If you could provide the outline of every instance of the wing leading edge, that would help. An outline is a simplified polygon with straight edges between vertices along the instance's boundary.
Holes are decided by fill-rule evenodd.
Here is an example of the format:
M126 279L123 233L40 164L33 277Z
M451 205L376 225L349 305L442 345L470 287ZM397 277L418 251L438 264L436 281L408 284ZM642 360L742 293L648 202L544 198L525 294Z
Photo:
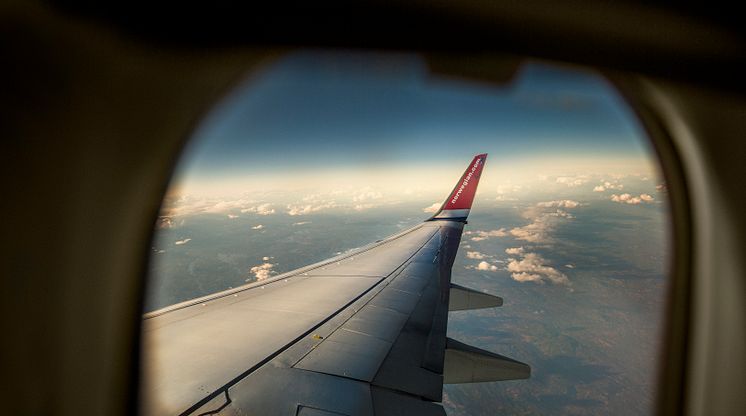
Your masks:
M448 311L500 306L501 298L451 284L451 270L487 155L476 155L439 211L427 221L411 229L355 251L277 277L169 307L145 316L143 326L141 409L143 414L300 415L310 416L341 415L445 415L441 402L443 384L528 378L531 370L526 364L446 338Z

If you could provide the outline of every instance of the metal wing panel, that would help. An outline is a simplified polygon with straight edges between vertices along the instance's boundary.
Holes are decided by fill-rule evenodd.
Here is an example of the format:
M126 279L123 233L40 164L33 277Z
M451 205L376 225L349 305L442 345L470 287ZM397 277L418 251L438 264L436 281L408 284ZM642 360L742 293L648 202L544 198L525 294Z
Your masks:
M297 368L361 380L371 382L411 313L418 303L422 292L429 281L433 280L438 271L436 265L411 263L397 275L387 282L385 287L338 329L295 365Z
M361 311L356 314L345 323L345 329L367 334L391 343L395 341L399 334L401 328L407 320L408 315L397 311L368 304Z
M363 333L351 331L345 328L341 328L335 332L318 347L314 349L298 363L293 367L305 370L370 382L377 372L380 365L391 347L392 343L383 340Z
M409 416L445 415L442 406L437 403L441 399L443 375L422 368L432 330L434 314L440 303L447 306L447 298L443 298L441 264L448 264L447 260L439 258L434 264L432 252L426 262L421 254L429 248L437 247L436 252L446 253L441 244L446 241L451 227L442 227L438 224L427 224L435 234L423 248L410 258L409 262L343 311L314 331L322 340L307 336L253 372L226 389L233 402L221 409L220 414L253 415L295 415L298 409L312 408L324 414L373 415L405 414ZM417 296L408 314L381 305L380 300L385 298L387 302L403 293ZM218 410L218 405L203 406L194 414Z
M160 324L152 331L147 321L144 328L145 348L151 355L145 357L147 379L155 383L149 386L149 390L158 397L160 406L169 413L179 413L205 396L291 342L376 283L378 279L360 278L314 279L306 278L266 295L232 303L216 301L217 305L212 305L211 310L184 319L169 315L169 324ZM326 291L324 300L311 305L307 301L294 304L289 300L314 295ZM193 308L207 308L198 305Z
M382 278L398 269L432 237L436 230L429 227L418 227L408 232L389 239L363 253L353 254L329 266L329 274L319 274L320 267L308 274L303 273L215 298L204 302L158 314L144 320L143 370L147 384L143 388L145 408L157 414L181 413L248 372L333 316L341 312L355 300L378 284ZM358 262L361 266L372 268L383 277L354 276ZM339 343L339 347L348 349L351 344ZM336 275L342 268L348 268Z

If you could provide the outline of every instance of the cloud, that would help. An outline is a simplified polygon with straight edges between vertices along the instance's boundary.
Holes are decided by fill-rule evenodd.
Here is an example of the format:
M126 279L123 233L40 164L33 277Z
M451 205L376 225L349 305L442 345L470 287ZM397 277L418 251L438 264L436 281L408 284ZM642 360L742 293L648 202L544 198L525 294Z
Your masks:
M265 256L261 259L266 262L270 260L271 259L272 259L274 258L269 256Z
M614 190L620 190L624 188L624 185L617 182L618 181L611 182L607 181L603 181L601 185L595 186L593 189L594 192L603 192L607 190L613 189Z
M309 224L312 222L310 221L302 221L300 222L296 222L291 225L296 226L297 226Z
M357 211L361 211L376 207L379 206L376 204L357 204L353 206L353 209Z
M305 215L320 211L326 209L337 207L337 204L333 201L330 201L318 204L294 205L287 205L288 211L287 210L288 215L293 216Z
M477 259L482 260L480 259L484 259L487 257L485 255L479 252L475 251L467 251L466 253L466 257L470 259Z
M552 212L543 212L537 215L530 224L520 227L516 227L510 230L511 235L518 239L534 243L546 242L551 241L550 234L553 231L560 219L564 218L568 219L575 218L564 210L557 210Z
M477 270L488 271L497 271L498 269L496 266L489 263L485 261L481 261L476 267Z
M258 230L263 228L265 227L261 224L251 227L251 229L256 230Z
M274 272L273 270L274 264L265 261L265 263L250 268L250 273L254 274L256 281L261 281L266 279L270 277ZM245 279L248 281L249 279Z
M193 206L197 212L196 213L202 212L207 213L224 213L228 211L238 209L245 205L247 201L243 199L239 199L235 200L225 200L211 201L207 200L203 201L193 201L195 202Z
M512 258L508 260L507 270L511 272L511 277L515 280L524 282L529 281L543 282L547 280L555 284L568 284L569 280L566 275L560 272L556 269L548 265L546 260L537 253L525 253L522 258L516 259Z
M511 255L522 255L524 252L524 247L516 247L512 248L508 248L504 251L508 254Z
M520 191L523 187L520 185L507 184L497 185L497 194L501 194Z
M662 193L667 192L667 185L664 183L660 183L662 184L656 185L656 191L660 192Z
M174 245L182 245L186 244L192 240L191 238L186 238L186 239L175 241Z
M515 201L518 199L514 197L509 197L506 195L510 194L515 193L521 190L523 186L519 185L507 184L502 184L497 187L496 193L498 194L496 198L497 201Z
M610 197L611 201L620 203L624 203L633 205L637 205L643 203L651 203L654 199L651 195L647 194L641 194L638 196L634 196L628 193L625 193L620 195L614 194Z
M249 207L240 210L243 213L255 213L259 215L270 215L276 212L272 205L267 203Z
M537 207L543 207L550 208L554 207L561 208L568 208L570 209L575 208L581 205L579 202L571 200L556 200L552 201L542 202L537 203Z
M275 213L275 209L273 209L271 205L267 203L268 204L263 204L256 207L256 210L257 214L262 215L270 215Z
M609 198L613 201L616 202L624 203L622 202L631 203L638 203L640 202L639 197L637 202L633 202L632 199L633 199L632 195L628 193L625 193L620 195L614 194Z
M443 203L437 202L427 207L423 208L423 212L428 213L435 213L439 210Z
M482 241L490 238L491 237L504 237L508 235L508 233L505 228L500 228L500 229L488 231L476 230L478 231L468 231L463 234L466 235L475 235L469 239L472 241Z
M383 196L381 192L375 191L371 187L367 187L358 191L352 196L353 202L359 202L371 200L381 199Z
M174 227L174 223L172 218L168 216L159 216L156 222L156 228L159 229L168 229Z
M166 198L162 210L162 215L168 217L184 216L205 213L226 213L240 209L252 202L242 198L229 200L210 198L198 198L186 195L185 196Z
M510 230L510 234L518 239L534 243L549 241L548 228L544 222L535 221L532 223L522 227L517 227Z
M235 213L256 213L260 215L268 215L276 213L270 203L259 203L259 201L242 197L225 198L211 197L198 197L186 195L164 199L164 205L162 209L162 215L170 217L179 216L184 216L208 213L211 214L225 214L231 219L239 217Z
M570 187L581 186L589 181L587 175L579 175L577 176L562 176L556 178L556 183L564 184Z
M554 230L560 221L574 218L572 214L562 209L557 209L560 207L568 209L572 209L582 205L581 203L571 200L557 200L537 203L535 207L530 208L524 212L523 216L533 221L525 226L512 228L509 232L512 236L518 239L534 243L539 243L551 241L550 233ZM552 208L549 212L546 208Z
M536 274L532 274L524 272L519 272L521 273L512 273L511 276L514 280L521 282L534 281L540 282L542 278L541 277L540 275Z

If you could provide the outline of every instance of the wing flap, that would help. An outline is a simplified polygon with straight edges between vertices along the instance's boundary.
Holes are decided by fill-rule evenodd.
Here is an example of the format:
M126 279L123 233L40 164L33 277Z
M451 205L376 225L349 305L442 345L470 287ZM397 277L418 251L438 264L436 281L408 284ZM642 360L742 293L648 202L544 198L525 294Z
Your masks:
M373 387L372 392L374 411L376 415L397 416L446 416L446 412L441 405L432 402L419 399L415 397L403 394L386 389Z
M371 382L375 376L413 310L419 303L419 299L426 286L437 278L438 270L435 265L426 263L409 263L398 275L392 278L380 292L306 356L293 366L306 370Z
M365 334L352 331L343 328L336 331L295 365L295 368L359 380L368 382L372 381L381 363L387 354L392 344L384 340Z

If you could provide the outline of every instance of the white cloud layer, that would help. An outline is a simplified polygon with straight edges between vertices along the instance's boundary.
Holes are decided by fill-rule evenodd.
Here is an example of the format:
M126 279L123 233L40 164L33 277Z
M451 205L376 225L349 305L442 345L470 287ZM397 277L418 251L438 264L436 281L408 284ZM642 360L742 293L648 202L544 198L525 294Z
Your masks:
M260 203L256 200L250 199L243 197L224 198L216 197L196 197L188 195L184 195L179 197L167 197L164 202L161 215L165 217L174 217L185 216L208 213L211 214L225 214L231 219L239 218L238 213L255 213L261 215L268 215L276 213L271 203Z
M551 241L550 234L561 219L570 219L575 217L565 211L558 209L551 212L541 212L535 216L530 224L520 227L516 227L510 230L511 235L518 239L533 243L542 243Z
M274 264L265 261L265 263L250 268L250 273L254 274L257 281L261 281L266 279L270 277L270 276L274 274L273 268ZM266 256L262 259L268 259Z
M332 201L322 203L318 204L294 205L287 205L288 210L287 213L291 216L307 215L316 212L323 210L337 207L336 203Z
M634 205L645 203L651 203L654 199L651 195L643 193L638 196L634 196L628 193L625 193L620 195L614 194L610 197L611 201L620 203L624 203Z
M263 228L265 227L261 224L258 225L251 227L253 230L258 230Z
M186 244L192 240L191 238L185 238L187 239L179 240L175 241L174 245L182 245Z
M524 252L524 247L516 247L512 248L508 248L504 251L508 254L511 255L522 255Z
M476 259L481 260L486 258L487 257L483 254L477 251L467 251L466 253L466 257L470 259Z
M538 207L553 208L551 207L564 208L575 208L581 205L579 202L572 200L555 200L553 201L540 202L536 204Z
M531 282L529 281L537 282L541 282L542 277L540 275L536 274L529 273L523 272L519 272L521 273L512 273L511 276L513 279L519 282Z
M603 192L607 190L620 190L624 188L624 185L616 181L612 182L608 181L603 181L601 185L595 186L593 189L594 192Z
M536 206L529 209L524 213L524 217L532 220L532 222L524 226L512 228L509 232L512 236L518 239L533 243L545 243L551 241L551 233L561 221L574 218L572 214L560 208L573 209L583 205L575 200L556 200L536 203Z
M485 261L481 261L476 267L477 270L486 271L497 271L498 269L496 266L489 263Z
M255 213L259 215L270 215L276 212L272 205L267 203L249 207L240 210L243 213Z
M580 186L590 181L587 175L578 175L576 176L561 176L556 178L556 183L564 184L570 187Z
M354 193L352 198L353 202L361 202L365 201L381 199L383 196L381 192L376 191L369 187L361 189L355 193Z
M528 281L533 281L538 282L549 281L555 284L568 284L569 280L566 275L560 272L556 269L548 265L546 260L537 253L526 253L522 258L516 259L512 258L508 260L507 270L511 272L511 276L514 280L523 282Z
M439 209L443 203L437 202L427 207L423 208L423 212L428 213L436 213Z
M373 204L367 203L369 204L357 204L353 206L353 209L357 211L361 211L373 208L378 206L377 204Z
M483 231L484 230L468 231L463 235L474 236L469 239L472 241L482 241L488 239L492 237L504 237L508 235L508 233L505 228L495 229L497 230Z

